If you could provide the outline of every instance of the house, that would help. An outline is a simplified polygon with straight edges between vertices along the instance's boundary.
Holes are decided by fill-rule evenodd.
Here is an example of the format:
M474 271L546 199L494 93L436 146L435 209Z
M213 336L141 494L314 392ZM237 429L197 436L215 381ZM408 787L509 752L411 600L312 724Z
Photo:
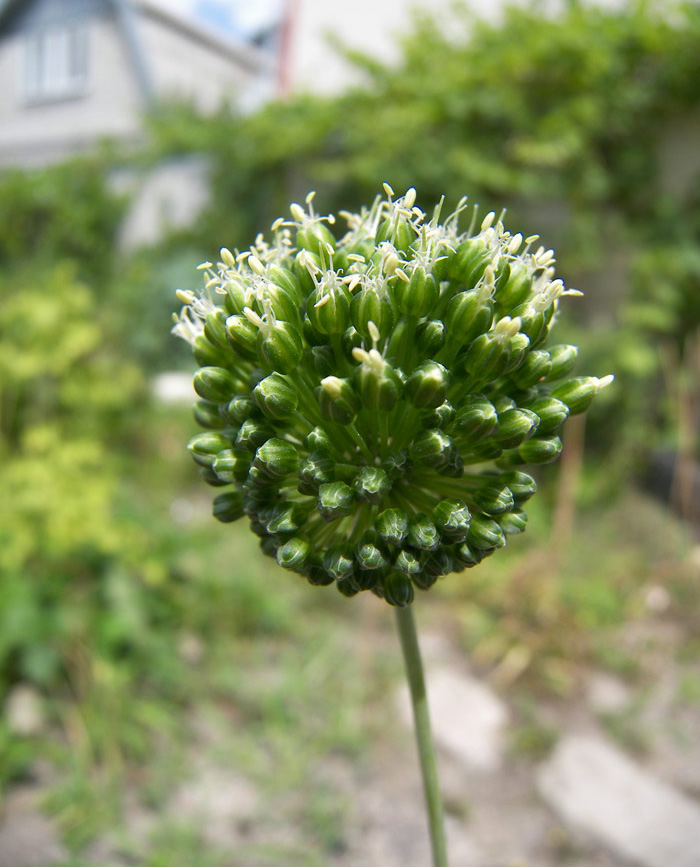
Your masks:
M85 150L104 138L136 143L142 136L144 111L158 101L175 98L190 101L202 112L211 112L226 102L251 106L275 90L275 69L270 54L251 44L238 43L163 10L149 0L0 0L0 166L37 167Z

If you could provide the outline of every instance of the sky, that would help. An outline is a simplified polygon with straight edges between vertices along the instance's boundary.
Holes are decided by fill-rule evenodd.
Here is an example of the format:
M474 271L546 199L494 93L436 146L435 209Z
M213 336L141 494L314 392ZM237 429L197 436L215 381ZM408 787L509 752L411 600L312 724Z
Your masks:
M249 36L278 19L284 0L152 0L158 5L183 17L228 35Z

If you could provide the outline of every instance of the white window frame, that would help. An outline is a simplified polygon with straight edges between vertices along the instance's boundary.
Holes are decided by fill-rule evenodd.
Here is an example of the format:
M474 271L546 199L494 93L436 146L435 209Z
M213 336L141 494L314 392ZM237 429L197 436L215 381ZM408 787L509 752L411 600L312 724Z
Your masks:
M74 23L67 26L49 28L29 34L25 37L24 52L24 89L25 101L30 104L42 103L74 98L82 96L86 93L88 80L88 36L87 25L82 23Z

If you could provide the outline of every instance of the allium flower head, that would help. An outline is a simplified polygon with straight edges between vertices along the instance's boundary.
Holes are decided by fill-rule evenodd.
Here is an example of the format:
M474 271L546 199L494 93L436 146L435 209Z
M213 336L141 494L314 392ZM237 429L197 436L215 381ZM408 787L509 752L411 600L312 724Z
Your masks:
M218 264L203 263L206 283L201 293L179 292L184 305L172 331L191 342L197 363L195 420L204 428L187 446L207 483L222 489L214 501L214 516L225 523L247 516L264 552L316 585L334 584L347 597L368 589L395 606L411 603L415 588L428 589L438 577L472 567L526 527L523 505L537 487L522 465L552 462L562 450L558 432L569 414L583 412L612 377L570 377L578 350L570 345L546 345L560 298L575 293L554 276L554 252L533 246L538 238L510 234L492 212L463 232L458 225L466 200L441 223L441 202L430 217L416 207L413 188L397 199L385 184L386 196L358 214L340 213L349 228L338 240L331 229L336 220L314 213L312 197L290 207L291 219L274 222L271 242L259 236L250 250L233 253L223 247Z

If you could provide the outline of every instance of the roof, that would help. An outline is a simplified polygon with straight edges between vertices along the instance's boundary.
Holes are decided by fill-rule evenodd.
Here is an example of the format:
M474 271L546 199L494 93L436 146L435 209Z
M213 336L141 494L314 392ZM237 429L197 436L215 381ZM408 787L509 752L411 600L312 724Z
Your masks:
M113 12L127 47L138 82L143 100L148 104L152 101L154 89L147 58L141 44L139 33L139 18L143 15L157 21L162 25L253 71L261 71L269 66L269 57L262 49L246 43L226 38L214 31L174 14L151 0L79 0L87 7L97 8L101 6ZM24 3L27 7L42 0L0 0L0 35L5 25L11 24L13 14L18 12Z

